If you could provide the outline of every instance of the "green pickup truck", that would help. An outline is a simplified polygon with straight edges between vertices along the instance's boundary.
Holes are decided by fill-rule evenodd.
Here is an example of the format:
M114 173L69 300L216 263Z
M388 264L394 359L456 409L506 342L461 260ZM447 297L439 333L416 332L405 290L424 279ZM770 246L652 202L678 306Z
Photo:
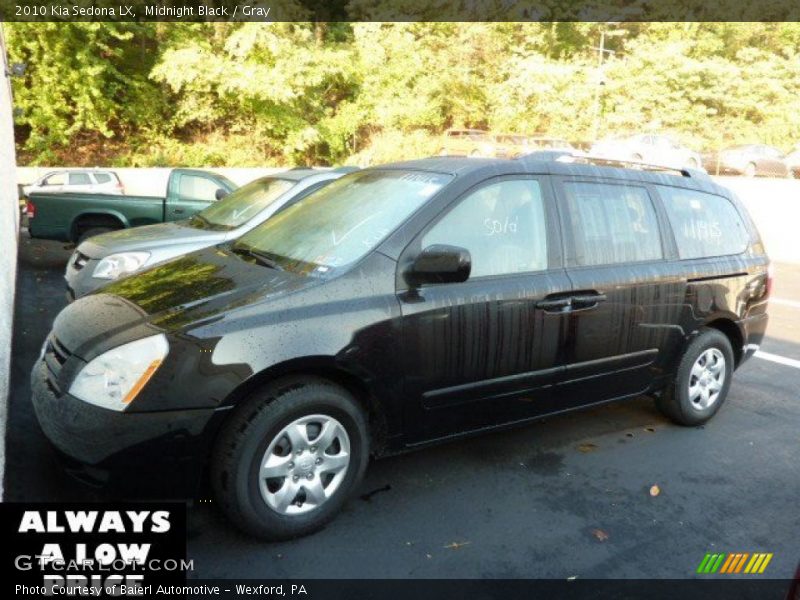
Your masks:
M207 171L190 169L175 169L170 173L165 197L116 195L97 193L61 193L57 194L33 193L27 198L26 207L29 234L34 238L51 239L78 243L91 236L115 230L168 221L185 219L236 189L236 185L224 176Z

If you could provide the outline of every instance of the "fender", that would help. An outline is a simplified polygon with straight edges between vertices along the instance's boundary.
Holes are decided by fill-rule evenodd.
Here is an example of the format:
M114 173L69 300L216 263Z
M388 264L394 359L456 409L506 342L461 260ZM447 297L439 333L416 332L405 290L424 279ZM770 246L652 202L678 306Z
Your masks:
M111 209L88 209L78 213L72 220L69 228L70 234L73 238L79 221L86 217L110 217L115 219L123 225L123 228L127 228L131 227L130 223L126 217L119 211Z

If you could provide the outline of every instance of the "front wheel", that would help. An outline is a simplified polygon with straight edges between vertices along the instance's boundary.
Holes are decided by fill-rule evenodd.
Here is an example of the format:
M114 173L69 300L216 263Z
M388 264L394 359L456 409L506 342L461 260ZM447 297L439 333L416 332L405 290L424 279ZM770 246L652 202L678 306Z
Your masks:
M727 337L718 330L704 327L697 337L690 342L683 355L673 380L657 399L657 405L663 414L678 424L689 426L699 425L709 420L719 409L727 396L735 364L731 345Z
M358 404L349 392L329 381L312 378L301 378L274 384L253 396L237 409L223 427L215 446L211 470L212 485L217 499L226 515L244 532L268 541L291 539L319 530L333 518L362 479L368 460L369 446L366 420Z

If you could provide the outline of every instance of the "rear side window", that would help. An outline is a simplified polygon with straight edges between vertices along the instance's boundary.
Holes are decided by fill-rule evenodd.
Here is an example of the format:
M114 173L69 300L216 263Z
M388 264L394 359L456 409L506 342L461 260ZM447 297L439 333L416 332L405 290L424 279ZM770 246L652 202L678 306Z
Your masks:
M463 198L422 237L422 248L435 244L446 244L462 247L470 251L472 263L471 277L491 276L545 270L547 266L547 247L544 205L538 181L529 179L503 181L482 187Z
M97 182L97 183L102 184L107 183L111 181L111 177L109 174L105 173L95 173L94 176Z
M575 263L579 266L602 265L656 260L663 257L659 228L653 205L645 188L625 185L582 182L566 182L564 186L566 194L566 205L575 245Z
M688 259L739 254L747 248L749 236L739 213L730 201L723 197L697 191L663 186L659 186L659 192L663 198L664 206L674 233L680 259Z
M68 179L69 185L89 185L92 183L90 178L88 174L84 173L69 173Z

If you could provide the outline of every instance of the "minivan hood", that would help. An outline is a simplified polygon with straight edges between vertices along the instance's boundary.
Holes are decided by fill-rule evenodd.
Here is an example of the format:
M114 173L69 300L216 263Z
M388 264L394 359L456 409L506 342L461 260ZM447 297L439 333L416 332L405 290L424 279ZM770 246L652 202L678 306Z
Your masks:
M160 332L174 332L202 322L224 317L230 310L263 302L317 285L322 279L277 270L246 261L221 247L211 247L188 254L115 282L68 305L57 317L52 331L63 345L86 360L119 344Z
M228 231L211 231L193 228L179 222L168 222L119 230L92 237L80 244L78 250L84 255L94 259L103 258L111 254L130 251L151 250L155 247L166 247L176 245L181 245L193 242L208 242L209 245L223 241Z

